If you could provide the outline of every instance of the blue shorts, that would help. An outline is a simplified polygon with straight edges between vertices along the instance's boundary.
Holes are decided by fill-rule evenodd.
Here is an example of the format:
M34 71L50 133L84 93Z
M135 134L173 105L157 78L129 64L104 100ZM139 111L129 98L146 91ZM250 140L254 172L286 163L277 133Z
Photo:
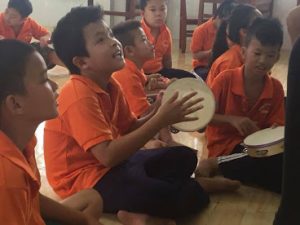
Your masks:
M202 188L191 176L195 169L197 164L197 157L193 150L184 146L173 147L149 150L141 150L137 152L125 162L113 168L102 178L98 182L94 187L101 195L104 201L104 212L111 213L115 213L120 210L124 210L132 212L148 214L152 216L157 216L167 218L176 218L186 216L197 212L209 203L209 198Z

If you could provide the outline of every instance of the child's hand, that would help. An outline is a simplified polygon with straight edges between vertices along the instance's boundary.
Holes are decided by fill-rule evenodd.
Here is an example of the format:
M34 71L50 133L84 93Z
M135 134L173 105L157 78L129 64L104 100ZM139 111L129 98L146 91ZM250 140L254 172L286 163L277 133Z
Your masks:
M88 215L86 215L86 225L101 225L103 224L99 222L99 221L92 217Z
M187 121L193 121L199 119L196 117L188 117L188 115L199 110L203 108L203 106L199 104L204 99L200 97L192 100L190 99L197 95L197 92L192 92L189 94L185 96L180 99L178 99L179 94L177 91L165 104L161 106L157 114L158 117L159 115L163 126L164 127L180 122Z
M42 48L48 46L49 40L49 36L43 36L45 37L41 37L39 41L40 41L40 45Z
M151 75L147 75L148 81L146 85L146 89L149 91L160 89L164 89L168 86L169 80L169 79L164 77L160 74L149 74Z
M229 119L229 123L238 130L239 133L243 136L247 136L259 130L259 127L255 124L257 123L253 121L247 117L235 116L230 116Z
M6 39L5 38L5 37L1 35L0 36L0 40Z

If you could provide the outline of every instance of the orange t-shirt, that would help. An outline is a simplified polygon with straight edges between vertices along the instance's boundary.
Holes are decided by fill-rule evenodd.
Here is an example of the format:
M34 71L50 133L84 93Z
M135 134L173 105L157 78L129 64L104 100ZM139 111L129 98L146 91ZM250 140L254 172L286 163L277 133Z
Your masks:
M244 60L241 52L241 48L239 44L234 44L224 53L214 61L211 67L206 80L208 86L211 87L212 84L214 79L222 72L229 69L233 69L241 66L244 64Z
M281 83L277 80L269 75L266 75L264 88L257 102L250 108L244 89L244 80L243 76L244 66L238 68L229 70L223 72L215 79L211 88L216 100L218 106L216 112L218 114L226 115L245 116L256 122L259 128L262 129L270 127L274 124L283 125L284 123L284 92ZM236 145L241 143L244 139L235 128L229 125L210 125L206 129L207 147L209 151L209 156L229 155Z
M29 43L31 42L32 38L34 38L38 40L42 37L48 34L49 34L48 30L37 23L32 19L28 17L29 18L26 18L19 34L16 34L14 30L10 26L6 25L5 21L4 20L4 13L0 13L0 35L4 36L7 39L16 39L24 42Z
M44 149L46 168L46 173L50 184L58 195L64 198L84 189L91 188L97 183L110 168L107 168L99 162L89 150L94 146L105 141L109 141L117 138L121 135L126 133L136 119L130 110L126 100L117 82L112 77L109 83L107 92L103 90L94 82L90 79L86 77L78 75L73 75L63 87L58 98L58 106L59 116L55 119L46 122L45 131Z
M0 211L1 224L14 225L46 225L40 215L39 197L40 178L35 159L34 150L36 140L34 137L26 147L23 152L0 130L0 202L1 200Z
M146 112L150 105L150 103L148 102L146 94L144 89L147 81L147 78L143 71L138 69L136 65L131 60L127 59L125 59L126 63L124 68L121 70L114 73L113 76L120 84L130 108L130 110L134 113L136 117L138 117L144 113Z
M214 24L213 19L213 17L206 22L197 27L194 31L192 37L191 42L191 46L190 46L192 53L195 53L201 51L207 51L212 49L214 42L217 30L217 29ZM205 58L207 59L197 59L199 60L193 59L192 62L193 68L195 68L199 66L208 66L209 58Z
M146 35L149 40L154 46L155 51L155 55L154 59L152 59L146 62L143 66L144 71L146 74L155 73L163 69L163 60L164 56L169 55L171 55L172 45L172 38L171 33L169 29L166 25L163 25L160 29L160 33L158 37L156 39L151 33L151 29L146 23L144 19L142 19L141 23L144 31Z

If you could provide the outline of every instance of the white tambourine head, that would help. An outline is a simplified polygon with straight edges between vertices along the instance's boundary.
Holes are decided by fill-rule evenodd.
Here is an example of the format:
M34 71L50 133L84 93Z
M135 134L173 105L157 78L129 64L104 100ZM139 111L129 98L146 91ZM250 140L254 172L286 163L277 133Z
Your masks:
M189 116L198 118L197 120L177 123L172 125L175 128L181 131L192 132L203 128L209 123L213 116L215 112L215 100L213 95L211 91L205 83L197 79L193 78L183 78L175 81L168 86L163 96L162 101L162 105L171 98L176 91L180 92L179 93L179 98L181 98L192 92L196 91L198 93L191 99L202 97L205 99L199 104L203 105L203 108L189 115Z

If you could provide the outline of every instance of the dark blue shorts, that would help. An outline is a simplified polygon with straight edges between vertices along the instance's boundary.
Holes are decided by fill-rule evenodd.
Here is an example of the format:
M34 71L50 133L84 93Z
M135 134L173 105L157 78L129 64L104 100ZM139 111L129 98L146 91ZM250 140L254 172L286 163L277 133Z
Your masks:
M180 146L174 147L150 150L141 150L137 152L125 162L111 169L94 187L102 195L104 202L104 212L111 213L115 213L122 210L139 213L145 213L154 216L169 218L176 218L185 216L197 212L209 203L208 195L204 192L202 188L191 176L197 165L197 158L194 152L187 147Z

